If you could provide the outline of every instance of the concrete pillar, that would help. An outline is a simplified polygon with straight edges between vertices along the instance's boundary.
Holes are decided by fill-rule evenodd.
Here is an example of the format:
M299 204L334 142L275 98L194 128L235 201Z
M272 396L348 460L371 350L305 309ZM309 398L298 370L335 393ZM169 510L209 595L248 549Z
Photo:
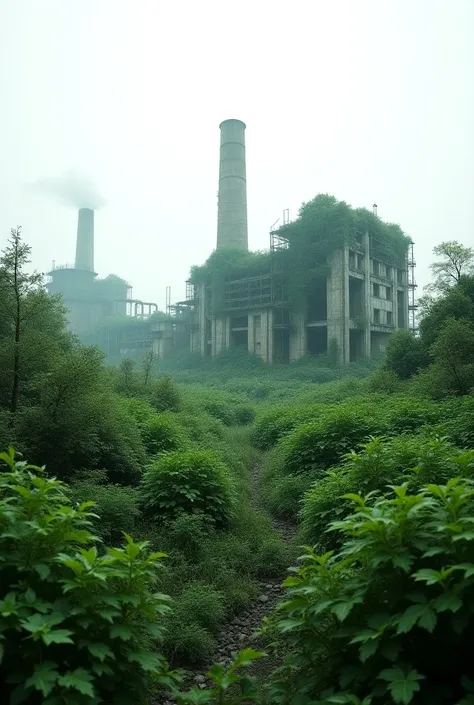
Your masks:
M247 208L246 187L245 134L246 125L239 120L231 119L221 123L220 128L221 132L220 153L218 215L217 248L235 248L248 250Z
M252 313L248 313L248 351L250 355L256 354L256 349L255 344L256 346L255 335L255 316L258 314Z
M196 288L197 305L196 306L196 316L197 330L191 335L191 352L198 352L202 355L206 355L207 340L206 311L205 307L206 303L206 292L204 283L199 283Z
M398 301L397 297L398 287L398 280L397 269L394 265L392 268L392 319L395 331L398 327Z
M303 357L307 354L307 341L306 318L304 312L300 312L291 314L291 323L289 344L290 350L289 349L290 363L295 361Z
M363 269L364 273L364 290L363 313L365 321L363 333L363 352L366 357L371 357L371 334L372 304L371 268L370 263L370 242L369 233L366 231L363 237L364 257L364 265Z
M222 316L214 316L212 319L212 355L217 355L225 349L229 347L230 343L230 318L224 315Z
M338 358L339 364L347 364L350 360L349 325L349 247L345 247L337 250L331 256L330 271L327 281L327 300L328 318L327 322L328 338L328 347L334 339L337 345Z
M262 346L265 346L262 352L262 356L267 364L274 364L274 353L273 320L274 318L272 309L267 309L266 315L262 317Z

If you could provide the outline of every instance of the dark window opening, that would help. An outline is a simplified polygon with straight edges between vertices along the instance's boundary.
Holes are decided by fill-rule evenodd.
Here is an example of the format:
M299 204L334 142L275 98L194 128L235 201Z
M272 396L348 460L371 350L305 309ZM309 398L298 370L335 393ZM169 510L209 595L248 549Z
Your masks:
M349 348L350 362L354 362L360 360L364 357L364 335L363 331L351 329L349 332Z
M248 348L248 330L232 330L231 333L231 347Z
M350 277L349 280L349 310L350 308L349 316L354 319L362 317L364 312L363 305L364 290L363 289L364 284L363 280Z
M374 312L374 317L373 319L375 324L380 324L381 318L381 313L380 309L374 308L373 314Z
M376 283L374 283L373 286L373 296L377 298L380 298L380 285Z
M327 326L320 326L322 327L310 328L307 329L307 341L308 353L312 355L321 355L327 353Z
M287 364L289 363L289 352L290 348L289 341L289 331L284 329L278 329L274 331L274 360L276 363Z
M231 329L236 328L247 328L248 326L248 316L241 316L237 317L233 317L231 320Z
M327 287L326 278L318 278L309 288L307 300L307 321L323 321L327 320Z

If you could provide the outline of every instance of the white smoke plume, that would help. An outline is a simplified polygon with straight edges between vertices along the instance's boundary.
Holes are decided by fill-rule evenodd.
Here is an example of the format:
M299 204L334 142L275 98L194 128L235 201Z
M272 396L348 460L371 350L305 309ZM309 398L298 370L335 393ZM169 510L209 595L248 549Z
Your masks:
M96 185L86 175L76 171L71 170L64 173L61 177L41 179L34 183L28 186L35 191L52 197L64 204L73 206L77 208L88 208L96 210L106 205L106 201L100 193Z

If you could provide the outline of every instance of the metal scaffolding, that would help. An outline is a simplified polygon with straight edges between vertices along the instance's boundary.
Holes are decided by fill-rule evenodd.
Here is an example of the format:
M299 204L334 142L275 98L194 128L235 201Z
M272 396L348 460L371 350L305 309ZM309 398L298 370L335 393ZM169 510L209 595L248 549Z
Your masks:
M417 331L417 324L416 311L418 307L416 300L416 291L417 285L415 279L415 269L416 263L414 257L414 246L412 241L411 243L408 252L407 271L408 269L408 301L409 323L409 328L414 335Z

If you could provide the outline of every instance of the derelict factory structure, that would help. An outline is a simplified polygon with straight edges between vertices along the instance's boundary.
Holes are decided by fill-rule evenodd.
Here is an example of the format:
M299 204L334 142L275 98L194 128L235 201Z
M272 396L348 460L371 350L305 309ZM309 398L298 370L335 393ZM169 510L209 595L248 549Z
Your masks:
M212 287L209 283L187 284L186 299L170 309L178 326L188 324L190 348L193 352L213 356L228 348L239 346L260 357L268 364L293 362L308 354L327 354L329 345L333 344L342 365L383 351L390 335L395 329L414 328L414 266L412 246L408 248L404 262L385 261L378 258L369 230L357 234L355 243L341 247L330 254L328 273L317 298L311 296L300 311L291 310L286 299L284 287L278 285L279 275L272 267L261 275L227 279L218 309L212 299ZM245 139L245 124L238 120L226 120L221 125L217 240L217 249L248 250ZM279 249L291 247L291 243L285 238L284 230L272 232L270 238L270 256Z

